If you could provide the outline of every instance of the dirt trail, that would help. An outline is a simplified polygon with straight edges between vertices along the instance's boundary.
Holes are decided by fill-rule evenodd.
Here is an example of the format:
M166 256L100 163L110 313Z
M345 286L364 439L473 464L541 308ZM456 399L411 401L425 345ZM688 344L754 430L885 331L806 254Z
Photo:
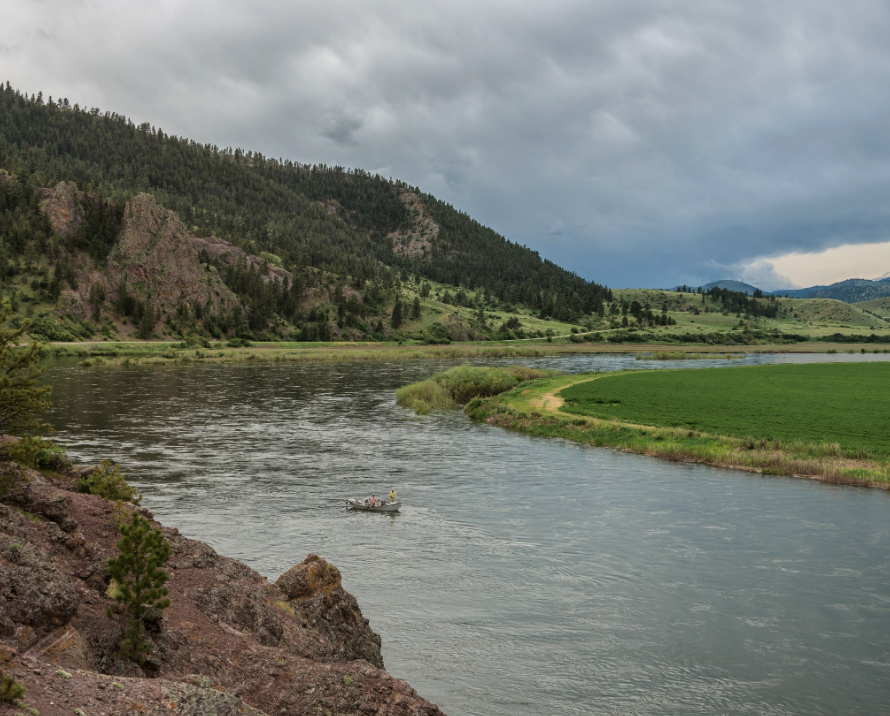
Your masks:
M585 374L584 376L579 376L570 382L564 383L550 390L543 393L538 397L530 400L529 404L533 407L549 413L555 413L560 412L565 400L556 394L563 390L578 383L598 379Z

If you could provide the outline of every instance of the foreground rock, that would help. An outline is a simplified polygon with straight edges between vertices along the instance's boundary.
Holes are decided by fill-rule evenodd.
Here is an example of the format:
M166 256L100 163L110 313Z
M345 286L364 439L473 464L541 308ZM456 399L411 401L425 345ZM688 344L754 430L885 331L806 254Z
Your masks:
M442 712L383 669L379 636L372 631L353 596L342 588L338 569L312 554L273 583L237 561L220 556L208 545L182 537L175 528L162 528L174 551L167 564L171 604L151 638L152 648L144 665L119 659L117 648L125 626L124 617L107 617L108 558L115 554L118 533L112 518L115 505L100 498L72 491L76 473L50 482L40 474L11 463L0 463L0 668L27 687L26 706L44 714L134 714L379 714L387 716L435 716ZM25 712L22 707L0 703L0 715Z

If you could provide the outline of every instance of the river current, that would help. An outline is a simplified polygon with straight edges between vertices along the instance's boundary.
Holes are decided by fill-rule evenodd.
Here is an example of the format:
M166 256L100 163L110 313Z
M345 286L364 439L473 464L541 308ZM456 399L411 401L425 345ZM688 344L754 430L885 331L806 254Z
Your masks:
M523 435L472 422L457 409L420 417L395 405L393 390L447 367L448 363L420 362L238 365L88 369L52 363L44 376L54 390L50 420L76 462L118 461L157 518L274 578L313 551L335 563L383 642L385 666L452 716L624 714L890 714L890 493L688 465ZM702 368L730 361L652 362L610 355L517 360L571 372L633 368ZM405 506L397 516L346 512L343 497L387 493L394 486ZM841 354L830 356L749 356L739 364L887 358Z

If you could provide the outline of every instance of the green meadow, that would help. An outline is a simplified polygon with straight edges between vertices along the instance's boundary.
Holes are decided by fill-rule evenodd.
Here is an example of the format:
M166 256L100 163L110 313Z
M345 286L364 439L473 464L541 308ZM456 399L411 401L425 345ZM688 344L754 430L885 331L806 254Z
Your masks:
M890 363L862 363L791 365L622 373L571 386L560 393L563 412L643 425L680 428L718 435L771 440L839 444L844 450L865 451L876 456L890 454L890 401L888 395Z
M476 420L542 437L558 438L676 461L693 462L772 475L785 475L860 486L890 488L890 402L886 397L890 363L845 363L656 371L550 376L525 381L497 396L472 398L466 406L466 413Z

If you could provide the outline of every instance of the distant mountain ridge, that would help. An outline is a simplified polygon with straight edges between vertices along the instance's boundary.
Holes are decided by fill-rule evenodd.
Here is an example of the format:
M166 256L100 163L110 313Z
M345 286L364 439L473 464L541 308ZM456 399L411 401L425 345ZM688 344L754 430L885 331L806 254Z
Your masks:
M797 289L782 289L771 291L763 291L764 295L787 296L791 298L823 298L839 300L848 303L857 303L886 297L890 297L890 272L881 278L872 280L868 279L853 278L828 285L820 285ZM752 295L758 288L741 280L725 279L708 283L701 286L704 291L715 287L745 293ZM699 287L689 287L694 290Z
M785 295L795 298L827 298L840 300L849 303L856 303L890 296L890 276L877 280L861 279L857 278L849 279L829 285L822 285L799 289L791 289L781 290L770 292L775 295Z
M750 284L738 280L730 279L725 279L708 283L701 286L686 286L694 291L699 287L704 291L714 288L718 288L752 295L758 288ZM672 290L673 292L683 287L681 286L675 286Z

